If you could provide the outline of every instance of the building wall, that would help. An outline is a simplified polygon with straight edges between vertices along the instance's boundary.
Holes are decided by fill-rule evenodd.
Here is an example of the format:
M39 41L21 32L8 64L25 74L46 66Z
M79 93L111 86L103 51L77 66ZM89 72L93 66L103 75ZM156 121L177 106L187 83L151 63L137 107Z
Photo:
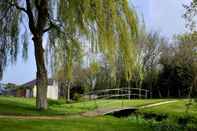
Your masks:
M47 98L55 100L59 99L58 98L58 83L57 82L53 82L53 85L48 85L47 90ZM34 86L33 91L33 96L36 97L36 94L37 88L38 87Z
M24 89L18 89L20 90L16 90L16 97L25 97L26 95L26 90Z
M58 83L57 82L53 82L53 85L50 85L48 86L47 97L51 99L56 100L58 99Z
M28 98L32 98L33 96L33 88L29 88L31 89L26 89L26 96L24 97Z
M26 89L26 97L29 98L31 97L31 94L30 89Z
M33 97L36 97L36 94L37 90L36 85L34 85L33 90Z

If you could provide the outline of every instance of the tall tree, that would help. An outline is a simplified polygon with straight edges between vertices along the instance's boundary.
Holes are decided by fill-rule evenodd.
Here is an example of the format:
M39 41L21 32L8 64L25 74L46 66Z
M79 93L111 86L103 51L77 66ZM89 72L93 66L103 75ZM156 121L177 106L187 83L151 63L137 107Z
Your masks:
M36 65L37 67L37 97L36 101L37 109L41 110L43 109L47 109L47 73L44 56L43 39L43 35L47 32L49 36L48 51L51 57L50 60L55 70L57 67L64 66L66 69L68 77L71 77L73 59L78 53L81 48L81 43L86 42L90 42L92 46L91 48L96 49L104 54L108 59L111 66L115 62L117 51L121 52L124 59L124 66L125 64L127 78L130 78L132 71L130 67L133 65L133 41L137 35L137 22L135 13L129 5L128 0L0 0L0 41L1 51L0 68L2 72L5 67L9 57L13 58L13 61L16 61L18 49L18 43L20 27L21 22L25 24L28 23L26 27L31 33L32 39L34 44ZM23 20L26 15L28 20ZM26 44L22 45L27 48Z
M195 45L193 50L191 50L195 52L195 58L197 54L196 51L197 53L196 48L197 48L196 44L197 46L196 42L197 44L196 37L197 39L196 35L197 37L196 33L197 35L196 31L197 33L196 28L197 30L196 26L196 22L197 10L197 0L192 0L189 5L183 5L186 11L185 12L183 16L185 19L187 23L186 26L187 27L189 28L191 34L189 36L189 40L191 44L191 40L194 45ZM195 72L194 74L195 77L193 83L193 87L196 88L197 91L197 77ZM196 58L195 61L194 67L196 67ZM187 40L186 38L187 42L188 40L188 36L186 35ZM196 70L193 71L196 72Z

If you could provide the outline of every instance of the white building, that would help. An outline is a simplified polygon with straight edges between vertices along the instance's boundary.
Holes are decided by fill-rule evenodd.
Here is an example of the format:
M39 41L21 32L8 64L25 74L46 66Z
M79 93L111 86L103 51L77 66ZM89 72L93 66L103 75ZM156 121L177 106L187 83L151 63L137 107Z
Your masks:
M37 88L36 85L36 80L32 80L32 81L26 83L21 86L24 88L20 88L24 90L20 93L19 92L19 96L20 94L25 97L29 98L34 97L36 97ZM47 93L47 98L51 99L56 100L59 98L59 93L58 82L54 81L56 80L50 79L48 80Z

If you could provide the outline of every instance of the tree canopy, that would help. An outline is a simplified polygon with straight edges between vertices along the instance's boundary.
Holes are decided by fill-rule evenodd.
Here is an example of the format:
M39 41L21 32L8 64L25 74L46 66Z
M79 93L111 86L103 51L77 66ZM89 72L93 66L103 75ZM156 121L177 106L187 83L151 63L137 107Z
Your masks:
M2 73L11 60L12 63L16 62L18 52L20 47L23 47L23 54L24 58L27 58L28 44L29 43L28 38L31 37L34 44L36 65L37 67L37 84L38 88L37 93L37 103L38 109L47 108L46 92L47 90L47 73L45 65L44 53L43 36L47 32L49 40L47 44L47 49L46 56L50 56L48 61L52 66L55 71L60 67L64 67L68 78L71 78L72 72L72 66L74 61L80 58L83 43L90 43L92 50L103 53L108 60L114 71L116 66L113 66L117 59L117 56L121 56L125 69L125 75L127 79L130 79L132 75L132 67L135 56L134 49L134 42L137 35L137 17L133 8L129 4L128 0L1 0L0 3L0 72L1 76Z
M89 43L93 51L103 53L108 59L110 64L113 66L120 51L123 58L124 64L126 69L127 77L130 78L132 71L130 70L133 65L134 55L134 46L133 48L134 41L137 36L137 17L133 9L129 5L127 0L90 0L68 0L66 1L60 1L59 5L61 5L57 11L58 20L63 22L60 32L56 30L56 32L50 32L52 35L49 43L56 43L52 48L52 56L53 64L57 69L62 66L67 67L67 75L71 75L72 67L73 60L77 60L74 58L80 58L81 54L80 53L83 49L81 45L84 43ZM52 34L57 33L56 36Z

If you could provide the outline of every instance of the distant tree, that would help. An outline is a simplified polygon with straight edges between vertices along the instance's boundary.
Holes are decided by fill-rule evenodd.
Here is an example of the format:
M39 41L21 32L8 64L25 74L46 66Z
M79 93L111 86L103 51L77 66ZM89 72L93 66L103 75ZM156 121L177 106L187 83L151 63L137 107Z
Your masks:
M8 89L12 89L18 87L18 86L12 83L9 83L5 85L5 88Z
M99 63L98 63L95 61L93 61L90 65L89 70L90 68L90 74L89 78L91 90L94 90L97 82L97 75L100 71L100 67Z
M186 22L186 26L189 30L190 31L192 32L196 30L196 19L195 19L197 15L197 1L196 0L192 0L189 5L184 4L183 7L185 8L185 12L183 16L185 19L187 23Z
M156 86L157 82L158 74L159 68L158 70L159 65L159 61L161 53L161 49L163 45L167 44L169 43L156 32L151 32L147 34L145 40L139 43L139 51L141 48L140 54L142 58L141 63L142 63L142 67L144 72L144 84L152 91L154 90L152 89Z
M44 57L43 36L47 31L49 38L48 47L48 51L51 57L50 60L54 67L64 66L68 75L71 75L73 56L79 52L83 40L88 41L92 43L92 48L97 48L104 54L105 54L112 65L115 61L117 49L121 52L124 57L124 61L128 79L132 73L129 67L133 64L132 59L133 41L137 34L137 24L136 15L132 8L129 5L128 0L1 0L0 5L0 73L2 73L7 64L10 56L13 63L16 60L18 52L19 37L19 33L22 29L21 25L25 25L25 31L23 39L23 47L26 53L27 49L27 40L28 36L27 33L29 30L34 44L36 65L37 69L37 94L36 101L37 109L41 110L43 109L47 109L47 72Z
M160 61L163 67L162 71L159 77L159 83L160 89L164 96L171 97L169 96L181 97L185 97L189 95L190 94L194 94L195 85L196 81L196 70L197 72L196 60L197 56L196 55L196 45L195 41L197 41L193 38L192 38L194 34L188 34L190 35L185 35L179 36L177 40L174 44L173 47L168 47L163 51L162 56Z
M196 45L197 41L197 32L194 32L192 33L180 35L178 39L180 43L179 52L181 53L176 57L179 57L182 61L183 64L187 64L187 65L189 69L188 69L190 73L191 79L193 81L190 81L191 86L190 87L190 91L193 91L189 93L191 93L191 95L192 95L196 94L197 90L197 43ZM195 97L197 97L196 95Z
M155 32L146 32L143 27L139 32L139 36L137 40L137 52L136 63L135 74L132 80L136 88L144 88L148 89L152 92L155 92L157 89L158 75L160 70L159 63L160 58L161 54L161 50L163 45L168 44L167 40L160 36L159 33Z

